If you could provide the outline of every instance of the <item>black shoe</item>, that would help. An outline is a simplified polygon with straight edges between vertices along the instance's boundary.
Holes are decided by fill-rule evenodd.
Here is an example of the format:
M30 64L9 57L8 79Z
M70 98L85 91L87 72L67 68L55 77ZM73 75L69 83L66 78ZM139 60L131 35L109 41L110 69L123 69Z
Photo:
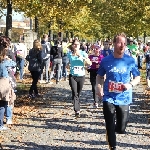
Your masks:
M34 99L36 97L32 94L28 94L30 95L28 96L30 99Z
M116 147L111 147L110 150L116 150Z
M75 112L75 117L80 117L80 112Z
M43 96L40 94L35 94L35 97L40 98Z

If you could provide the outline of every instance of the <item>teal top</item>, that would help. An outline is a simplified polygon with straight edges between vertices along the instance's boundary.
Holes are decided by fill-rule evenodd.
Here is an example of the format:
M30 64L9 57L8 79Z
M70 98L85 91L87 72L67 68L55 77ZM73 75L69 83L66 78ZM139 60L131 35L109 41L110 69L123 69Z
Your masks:
M80 50L80 57L72 55L72 52L69 52L68 55L69 60L70 64L70 74L74 76L84 76L85 74L84 62L84 58L88 58L88 54L84 51Z

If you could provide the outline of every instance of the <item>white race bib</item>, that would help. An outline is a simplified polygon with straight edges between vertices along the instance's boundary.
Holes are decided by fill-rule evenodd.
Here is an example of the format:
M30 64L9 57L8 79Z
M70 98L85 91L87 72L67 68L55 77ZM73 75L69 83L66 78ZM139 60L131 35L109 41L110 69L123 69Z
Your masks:
M83 71L83 66L74 66L74 74L80 74L78 73Z

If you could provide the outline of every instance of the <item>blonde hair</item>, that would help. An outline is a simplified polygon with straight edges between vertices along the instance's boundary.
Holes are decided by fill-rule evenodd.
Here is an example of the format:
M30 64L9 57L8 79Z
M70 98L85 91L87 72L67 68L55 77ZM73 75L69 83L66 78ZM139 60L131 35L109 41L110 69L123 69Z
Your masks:
M126 35L123 31L122 33L119 33L114 36L113 43L115 43L118 36L124 37L126 40L127 41Z
M42 46L39 40L34 40L33 45L33 49L38 50L42 50Z

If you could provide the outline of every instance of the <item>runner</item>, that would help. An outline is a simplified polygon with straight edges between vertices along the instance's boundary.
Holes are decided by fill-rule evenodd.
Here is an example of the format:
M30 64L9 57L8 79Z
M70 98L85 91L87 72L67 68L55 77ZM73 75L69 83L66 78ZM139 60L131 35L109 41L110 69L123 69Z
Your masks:
M99 97L103 99L103 109L104 117L106 125L106 132L108 141L110 148L110 150L116 150L116 133L120 134L124 134L125 132L126 127L128 119L129 111L129 106L131 102L132 104L132 87L136 85L140 82L140 73L138 69L134 59L131 57L125 54L124 53L125 48L126 44L126 37L124 33L122 33L115 36L113 41L114 45L114 53L108 56L103 59L99 68L97 77L96 78L96 83L97 91L96 91ZM130 83L130 72L132 72L134 78ZM106 73L106 78L104 83L104 76ZM116 124L115 121L115 112L116 114Z
M69 62L70 66L69 83L70 86L72 91L72 99L74 103L74 107L75 115L77 118L80 114L80 99L79 101L80 94L82 90L85 79L85 71L84 64L87 63L89 65L91 65L91 61L89 60L88 55L85 51L80 50L80 44L78 40L73 40L72 45L72 51L68 53Z
M93 64L89 67L88 72L90 72L90 81L92 86L92 90L94 102L93 106L97 108L98 108L99 99L95 92L96 81L96 77L98 69L100 65L101 60L105 57L104 56L100 54L100 47L95 45L94 47L93 45L93 50L94 54L90 55L89 58L92 63Z
M101 52L101 54L105 57L111 54L112 52L111 48L110 50L110 45L109 44L110 42L106 40L105 42L104 40L104 48Z

